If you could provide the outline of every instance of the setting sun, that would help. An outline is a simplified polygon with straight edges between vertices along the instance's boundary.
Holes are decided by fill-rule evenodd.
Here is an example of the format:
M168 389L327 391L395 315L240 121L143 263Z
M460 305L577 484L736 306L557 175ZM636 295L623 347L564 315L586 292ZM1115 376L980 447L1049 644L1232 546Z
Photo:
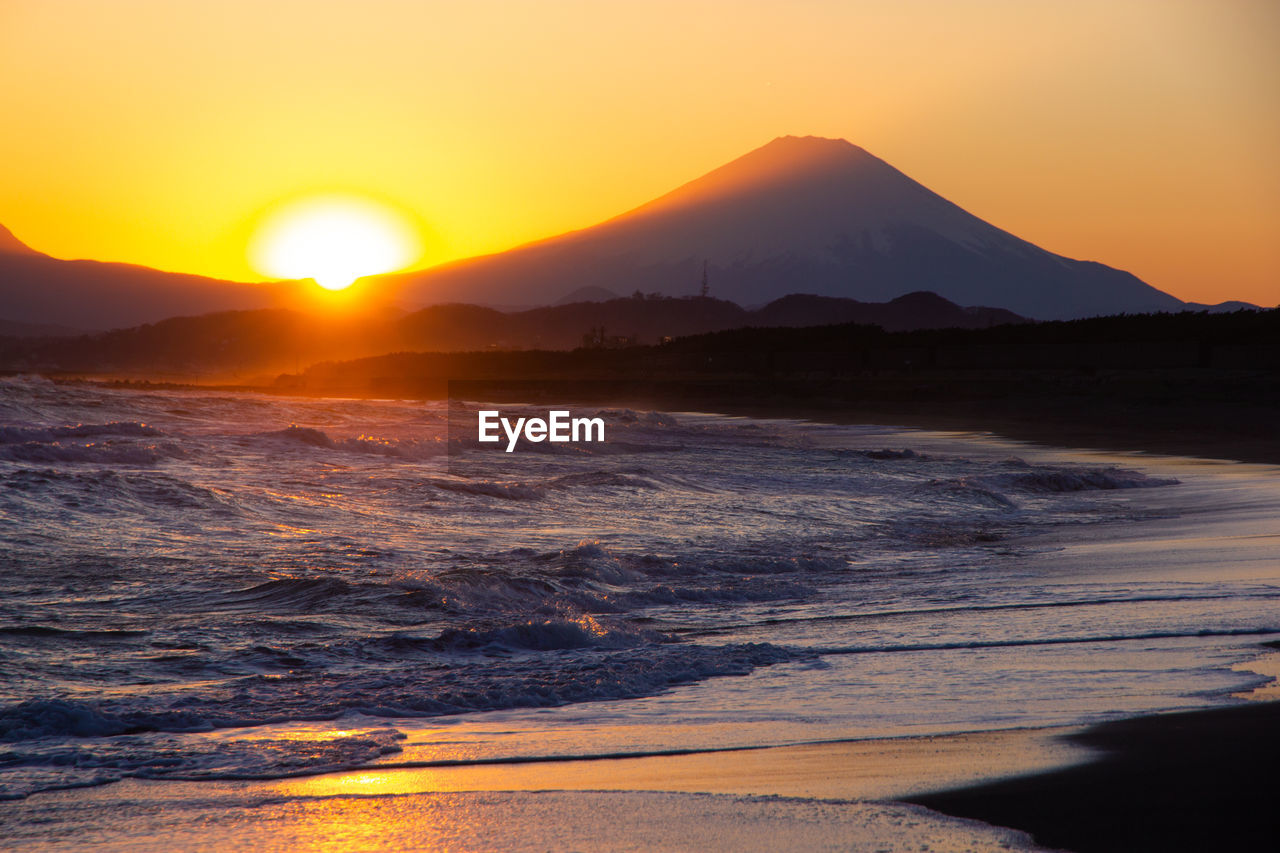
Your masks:
M326 290L342 290L359 278L402 269L417 259L421 252L420 238L405 217L386 205L355 196L323 196L307 198L287 204L270 214L258 229L250 246L250 262L263 274L286 279L313 279Z

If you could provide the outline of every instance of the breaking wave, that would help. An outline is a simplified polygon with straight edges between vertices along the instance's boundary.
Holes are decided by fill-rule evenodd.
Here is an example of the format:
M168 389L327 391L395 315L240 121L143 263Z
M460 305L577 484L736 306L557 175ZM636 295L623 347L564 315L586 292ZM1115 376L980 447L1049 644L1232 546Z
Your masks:
M104 424L79 424L71 426L49 427L0 426L0 444L39 442L47 443L69 438L92 438L108 436L133 437L150 437L162 435L161 431L140 422L113 422Z

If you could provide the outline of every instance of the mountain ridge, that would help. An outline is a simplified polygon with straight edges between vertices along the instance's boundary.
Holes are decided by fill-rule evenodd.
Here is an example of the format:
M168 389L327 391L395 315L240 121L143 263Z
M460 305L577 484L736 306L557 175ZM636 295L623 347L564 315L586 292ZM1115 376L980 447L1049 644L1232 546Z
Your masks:
M0 223L0 253L9 254L46 256L27 245L18 238L4 225Z
M124 328L180 315L222 310L266 308L280 301L282 294L280 283L262 284L240 283L191 274L168 272L133 264L87 260L62 260L34 252L0 252L0 320L27 325L55 325L90 330Z
M193 317L174 317L153 324L70 338L0 341L0 369L42 369L88 371L137 370L162 365L168 370L199 372L222 370L295 370L298 365L316 361L373 356L400 350L451 352L520 349L568 350L584 346L608 349L639 344L656 344L670 338L743 327L801 327L843 322L877 325L890 331L923 328L982 328L1024 320L1002 309L958 306L931 293L909 294L886 304L795 294L753 310L716 298L630 297L599 302L585 301L505 313L489 307L455 303L432 306L407 315L366 314L314 315L283 309L217 312Z
M457 260L429 269L360 279L361 295L411 308L452 301L510 309L563 303L575 293L606 295L636 292L678 297L699 294L705 270L712 295L745 306L761 306L795 292L878 304L915 291L932 291L957 304L995 306L1032 319L1064 319L1095 315L1181 309L1185 304L1129 274L1092 261L1073 260L1049 252L975 217L864 149L845 140L782 136L636 207L594 225L488 255ZM57 259L35 251L0 225L0 318L15 330L56 326L84 329L122 328L175 316L304 304L308 286L297 282L247 284L120 263Z
M760 304L794 291L880 302L916 290L931 290L957 303L999 306L1041 320L1110 313L1177 309L1183 303L1121 270L1055 255L976 217L849 141L813 137L781 137L650 201L598 224L488 255L453 262L432 269L379 277L408 304L460 301L497 305L547 304L578 288L596 286L619 292L638 290L678 296L696 292L705 263L714 294L743 304Z

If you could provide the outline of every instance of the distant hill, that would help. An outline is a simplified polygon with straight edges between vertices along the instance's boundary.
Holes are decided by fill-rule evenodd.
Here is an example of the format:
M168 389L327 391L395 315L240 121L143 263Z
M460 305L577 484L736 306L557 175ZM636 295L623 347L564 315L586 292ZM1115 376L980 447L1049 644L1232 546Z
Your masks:
M0 224L0 253L30 255L39 255L41 254L20 241L10 230Z
M619 298L618 294L601 287L587 286L578 289L561 298L554 304L558 305L571 304L577 302L601 302Z
M35 338L70 337L86 334L89 330L79 329L53 324L31 324L11 321L0 319L0 337Z
M288 310L237 311L168 319L154 324L67 339L0 341L0 368L13 370L50 369L101 372L111 371L201 373L232 371L293 371L312 362L360 357L398 351L474 351L490 349L533 349L566 350L586 345L609 347L659 343L662 339L743 327L800 327L845 322L877 325L889 331L930 328L981 328L1026 321L1004 309L964 308L933 294L916 292L883 304L808 295L791 295L752 311L726 300L698 297L682 298L638 296L506 312L474 305L453 304L434 306L406 315L315 316Z
M1262 307L1252 303L1235 300L1229 300L1214 304L1191 302L1184 303L1186 309L1197 311L1207 311L1211 313L1228 313L1241 310L1263 310Z
M932 291L958 304L997 306L1037 320L1178 309L1182 302L1126 273L1098 263L1074 260L1050 253L976 218L866 151L843 140L784 136L637 209L597 225L492 255L455 262L424 271L380 277L378 286L397 293L403 304L459 302L500 306L551 304L582 288L600 287L624 294L636 290L677 297L698 293L705 264L711 295L743 305L757 305L799 292L878 303L916 291Z
M266 308L285 299L289 284L260 285L231 282L199 276L166 272L136 265L85 260L60 260L35 251L18 240L9 230L0 225L0 319L14 328L50 326L97 330L128 327L176 316L224 310Z
M663 346L557 352L402 353L311 366L302 376L279 376L277 389L323 395L443 398L660 409L917 426L929 429L990 431L1056 446L1130 449L1280 464L1280 309L1224 313L1188 312L1119 316L974 329L943 329L888 332L874 326L846 324L799 328L744 328L684 337Z

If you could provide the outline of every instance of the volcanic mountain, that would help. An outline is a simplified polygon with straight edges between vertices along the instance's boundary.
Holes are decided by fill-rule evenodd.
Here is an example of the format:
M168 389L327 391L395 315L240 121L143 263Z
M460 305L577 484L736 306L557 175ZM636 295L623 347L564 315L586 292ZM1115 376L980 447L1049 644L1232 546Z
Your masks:
M214 311L268 307L281 299L281 286L244 284L186 274L172 273L136 265L85 260L60 260L31 249L0 225L0 334L52 334L129 327L178 315L201 314Z
M516 306L552 304L580 288L605 288L613 293L650 292L676 296L698 293L705 268L711 294L747 306L762 304L789 294L802 293L880 302L914 291L933 291L958 304L1000 307L1040 320L1180 308L1182 302L1129 274L1097 263L1060 257L996 228L936 194L863 149L839 139L781 137L645 205L601 224L492 255L469 259L418 272L383 277L382 286L397 289L404 305L456 302Z

